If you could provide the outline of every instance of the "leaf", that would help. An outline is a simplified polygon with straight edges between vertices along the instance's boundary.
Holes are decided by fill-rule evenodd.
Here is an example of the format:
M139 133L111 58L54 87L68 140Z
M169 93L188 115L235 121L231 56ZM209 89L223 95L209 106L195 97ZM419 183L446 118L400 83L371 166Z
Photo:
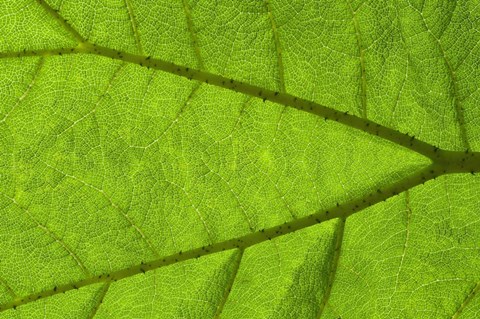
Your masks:
M401 318L477 318L480 314L480 243L479 208L480 135L478 98L480 10L475 1L427 2L403 0L385 1L163 1L129 0L120 1L0 0L0 215L0 317L5 318Z

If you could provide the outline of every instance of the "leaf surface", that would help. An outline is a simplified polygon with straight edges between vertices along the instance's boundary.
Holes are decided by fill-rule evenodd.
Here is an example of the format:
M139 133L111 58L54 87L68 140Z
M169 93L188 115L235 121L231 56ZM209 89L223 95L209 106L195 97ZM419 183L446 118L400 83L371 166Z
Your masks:
M427 2L402 0L388 1L196 1L0 0L0 218L0 318L477 318L480 314L479 202L480 184L480 109L477 104L480 10L475 1Z

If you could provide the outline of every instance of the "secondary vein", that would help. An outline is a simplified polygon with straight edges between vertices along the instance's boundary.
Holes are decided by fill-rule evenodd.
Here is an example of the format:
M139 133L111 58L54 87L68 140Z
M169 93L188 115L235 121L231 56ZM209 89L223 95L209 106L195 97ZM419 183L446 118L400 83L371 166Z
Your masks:
M58 12L58 11L53 8L47 3L43 0L36 0L42 8L54 18L57 22L79 42L84 42L85 40L80 34L77 30L76 30L68 23L67 19L63 18Z

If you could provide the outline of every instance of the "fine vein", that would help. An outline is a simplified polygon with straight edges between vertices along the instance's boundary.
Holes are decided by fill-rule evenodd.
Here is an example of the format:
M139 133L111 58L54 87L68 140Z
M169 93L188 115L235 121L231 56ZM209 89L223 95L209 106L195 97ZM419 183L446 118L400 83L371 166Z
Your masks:
M86 182L79 178L73 175L64 172L44 161L40 159L41 164L42 163L51 169L63 175L64 176L74 180L93 190L97 192L106 200L107 200L111 207L119 213L127 220L131 227L135 229L135 230L140 236L143 241L154 256L158 257L159 255L153 246L150 241L145 235L143 231L140 227L136 225L132 219L124 209L117 205L104 190Z
M341 248L343 241L343 237L345 229L345 225L346 219L344 218L339 218L338 222L336 226L336 235L335 246L332 258L329 275L328 279L327 286L322 299L320 305L316 318L320 319L330 297L332 288L334 282L337 269L339 262L341 252Z
M35 68L33 76L31 81L28 85L23 94L18 98L16 103L15 104L11 109L7 111L3 118L0 120L0 124L1 123L5 122L11 113L17 108L18 108L21 103L27 96L28 95L35 84L40 73L40 71L44 64L45 58L41 56Z
M108 291L110 287L111 282L105 282L107 283L103 284L98 293L97 300L90 314L89 315L88 319L93 319L97 313L100 307L103 302L103 300Z
M84 265L82 261L68 245L58 236L47 227L37 220L32 212L26 207L22 205L14 198L10 197L5 194L0 192L1 195L10 200L13 204L24 212L36 225L39 228L62 247L72 258L81 270L85 276L91 276L91 274Z
M89 116L95 114L97 108L106 96L112 87L113 83L117 78L120 73L120 72L126 64L122 62L117 68L109 80L103 92L98 98L92 109L79 118L73 121L69 126L65 128L60 132L59 131L58 136L64 134L68 131L72 129Z
M451 93L453 97L454 106L456 119L459 127L460 133L460 137L462 141L464 149L470 149L470 147L465 126L465 122L463 108L460 104L459 92L458 87L458 81L456 77L455 71L450 62L447 58L446 53L442 45L440 40L430 29L426 22L422 11L417 10L421 17L424 25L429 35L433 38L437 45L441 53L444 62L451 80Z
M17 294L14 291L8 284L4 279L0 278L0 285L1 285L5 288L9 295L13 298L17 298Z
M359 51L360 75L360 82L361 80L360 89L360 95L361 107L360 111L362 118L367 118L367 87L366 74L364 50L362 40L360 29L357 16L358 8L354 11L350 2L350 0L347 0L347 3L350 10L355 31L356 38Z
M463 310L464 310L474 297L474 296L480 292L480 281L475 284L475 285L459 307L458 308L452 317L452 319L456 319L459 318Z
M221 315L223 311L223 309L227 301L238 273L243 256L244 252L244 249L239 249L239 251L236 255L236 258L233 270L227 285L225 289L224 294L221 301L217 307L217 310L215 314L214 319L220 318Z
M273 36L275 47L277 59L278 73L278 86L280 92L285 93L286 91L285 87L284 70L282 55L282 50L279 38L279 34L277 26L275 20L273 16L270 0L264 0L270 22L272 29Z
M200 69L204 69L204 66L200 51L200 48L198 44L198 39L197 39L193 24L193 20L191 15L191 11L189 6L187 2L187 0L181 0L186 19L188 31L189 31L190 36L193 48L194 48L195 56L198 64L198 68Z

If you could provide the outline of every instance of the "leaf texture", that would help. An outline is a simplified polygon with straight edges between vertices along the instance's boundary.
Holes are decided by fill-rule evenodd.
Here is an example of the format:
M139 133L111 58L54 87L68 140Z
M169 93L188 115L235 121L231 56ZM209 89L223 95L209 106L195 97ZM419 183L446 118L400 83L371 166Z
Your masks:
M480 316L480 219L480 177L480 108L478 104L480 6L474 1L354 1L262 0L258 1L44 0L0 0L0 273L0 318L476 318Z

